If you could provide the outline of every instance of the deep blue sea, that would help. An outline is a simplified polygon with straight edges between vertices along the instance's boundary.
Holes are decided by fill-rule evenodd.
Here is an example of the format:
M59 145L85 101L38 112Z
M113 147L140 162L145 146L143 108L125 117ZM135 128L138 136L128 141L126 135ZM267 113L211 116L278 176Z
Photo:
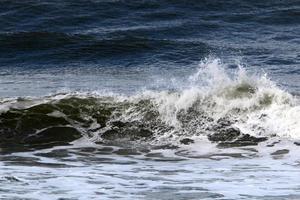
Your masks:
M0 199L156 199L171 200L175 199L266 200L300 199L300 0L201 0L1 0L0 5Z

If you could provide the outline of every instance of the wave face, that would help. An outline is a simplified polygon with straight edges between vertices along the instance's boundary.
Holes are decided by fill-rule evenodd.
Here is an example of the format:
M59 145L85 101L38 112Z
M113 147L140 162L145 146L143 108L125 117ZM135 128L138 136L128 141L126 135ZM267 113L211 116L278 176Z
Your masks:
M130 143L152 145L156 146L188 144L193 142L193 138L206 137L210 140L224 146L232 146L255 145L272 137L282 137L295 139L299 138L300 125L299 120L300 106L297 98L279 88L265 76L249 75L241 66L229 73L219 59L207 59L200 64L197 72L185 80L186 86L177 90L163 91L153 91L147 90L131 96L114 95L107 95L96 93L78 93L60 94L39 98L3 99L1 104L0 127L1 148L15 146L30 148L41 148L68 143L83 137L97 143L125 145Z

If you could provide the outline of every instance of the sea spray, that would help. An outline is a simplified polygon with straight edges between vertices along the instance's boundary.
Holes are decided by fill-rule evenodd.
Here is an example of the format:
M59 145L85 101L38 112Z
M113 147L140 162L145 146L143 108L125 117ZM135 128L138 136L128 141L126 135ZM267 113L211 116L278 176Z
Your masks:
M38 141L44 141L38 145L61 144L62 137L56 138L52 131L67 131L70 136L65 142L78 138L78 131L83 136L95 142L107 142L118 141L117 143L137 141L155 145L170 143L176 144L184 138L209 136L212 141L222 142L226 141L233 142L246 140L245 144L256 144L254 137L286 137L298 140L300 127L299 118L300 108L297 98L276 86L266 75L250 75L240 64L234 73L228 72L228 67L218 59L209 58L200 63L198 70L188 78L186 87L170 91L156 91L146 90L131 96L117 95L107 95L99 93L75 93L61 94L39 98L3 100L0 118L2 145L7 144L37 145Z

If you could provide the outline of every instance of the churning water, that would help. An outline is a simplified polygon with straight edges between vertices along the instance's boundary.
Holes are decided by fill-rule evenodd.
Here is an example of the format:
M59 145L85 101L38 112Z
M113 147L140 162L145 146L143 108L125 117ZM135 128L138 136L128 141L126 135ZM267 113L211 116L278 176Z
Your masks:
M95 0L85 1L1 1L0 11L0 199L7 199L252 199L271 200L300 199L300 140L299 63L300 3L296 1L170 1L166 0L126 1Z

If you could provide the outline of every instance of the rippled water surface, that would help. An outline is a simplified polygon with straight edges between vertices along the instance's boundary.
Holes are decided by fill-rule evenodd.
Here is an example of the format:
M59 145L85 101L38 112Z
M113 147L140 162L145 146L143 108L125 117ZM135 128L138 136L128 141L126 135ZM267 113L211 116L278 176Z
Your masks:
M269 155L275 148L262 146L262 150L257 151L253 148L233 149L227 151L209 152L194 152L202 148L206 148L204 144L198 143L193 147L198 149L187 155L184 149L176 151L154 151L147 153L139 152L133 149L117 149L113 147L89 145L84 147L62 147L50 150L43 150L32 153L18 153L1 157L1 193L3 198L12 199L50 199L54 198L73 199L141 199L261 199L296 199L300 198L299 171L299 160L295 160L298 149L293 147L292 154ZM263 148L271 148L266 150Z
M193 199L213 199L228 200L243 199L267 200L300 199L300 121L300 105L299 101L300 83L300 2L296 0L248 1L244 0L214 1L145 0L141 1L109 0L47 0L43 1L33 0L2 0L0 8L0 199Z

